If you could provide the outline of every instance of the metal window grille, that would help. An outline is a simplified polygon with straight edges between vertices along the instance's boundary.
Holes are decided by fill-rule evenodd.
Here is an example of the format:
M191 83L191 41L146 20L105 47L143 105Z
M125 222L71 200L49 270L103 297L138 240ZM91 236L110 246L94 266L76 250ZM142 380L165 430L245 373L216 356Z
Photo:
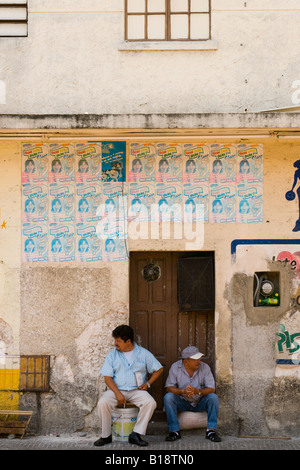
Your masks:
M210 257L195 257L191 258L182 258L178 260L178 301L181 311L213 310L214 308L215 297L214 286L214 270L213 259Z
M200 41L211 39L211 0L125 0L125 40L130 41Z
M50 373L50 356L43 355L41 356L25 356L21 355L20 358L20 390L24 391L28 391L43 392L49 391Z
M0 0L0 37L26 37L28 34L28 11L27 0Z

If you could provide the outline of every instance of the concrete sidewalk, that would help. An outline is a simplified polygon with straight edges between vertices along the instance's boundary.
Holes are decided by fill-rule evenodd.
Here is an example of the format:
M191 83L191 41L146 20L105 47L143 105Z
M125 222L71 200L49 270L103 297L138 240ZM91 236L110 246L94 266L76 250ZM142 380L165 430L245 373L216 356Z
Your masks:
M126 454L136 450L147 453L152 452L156 454L160 452L171 455L201 450L228 450L232 451L253 450L300 450L300 438L244 438L232 436L221 436L223 441L217 444L205 439L205 433L198 434L183 431L181 439L172 443L165 442L165 436L155 435L147 435L144 439L148 441L148 447L141 447L129 444L128 442L113 442L103 447L96 447L92 444L100 436L96 435L78 433L70 435L51 436L37 436L33 437L24 435L23 439L6 437L0 438L0 450L92 450L106 454L115 453L119 455L126 451Z

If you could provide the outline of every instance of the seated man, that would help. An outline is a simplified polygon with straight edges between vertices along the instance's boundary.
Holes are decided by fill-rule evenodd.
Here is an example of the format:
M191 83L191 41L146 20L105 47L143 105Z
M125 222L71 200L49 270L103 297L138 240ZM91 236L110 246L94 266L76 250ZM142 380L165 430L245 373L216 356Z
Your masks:
M219 403L218 397L215 393L215 382L210 367L206 364L201 362L202 353L194 346L189 346L182 351L182 360L177 361L171 366L167 380L165 385L167 394L164 397L164 403L167 420L170 433L165 440L173 442L181 438L177 416L177 411L188 411L199 412L206 411L208 416L208 423L206 434L206 438L214 442L222 441L216 432Z
M103 395L98 404L98 412L100 420L102 432L102 437L93 443L96 446L102 446L112 442L111 430L112 420L112 411L115 406L125 406L127 401L137 406L139 410L136 423L132 432L129 437L129 442L141 446L148 446L147 442L141 438L140 434L146 434L147 425L157 405L154 399L147 391L153 383L162 373L163 367L149 351L133 342L134 336L132 328L126 325L121 325L113 330L112 335L115 340L115 348L108 353L100 373L104 378L105 382L109 389ZM141 377L142 383L138 385L136 373ZM152 374L147 382L147 373Z

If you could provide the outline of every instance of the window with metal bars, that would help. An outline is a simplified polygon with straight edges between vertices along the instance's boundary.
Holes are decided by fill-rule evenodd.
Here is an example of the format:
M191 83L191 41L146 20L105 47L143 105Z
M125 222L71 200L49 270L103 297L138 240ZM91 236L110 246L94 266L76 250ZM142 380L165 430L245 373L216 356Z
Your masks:
M27 0L0 0L0 37L26 37L28 34L28 15Z
M43 355L41 356L26 356L24 355L20 357L20 381L19 386L20 390L25 391L32 391L45 392L49 391L50 375L50 356Z
M125 40L130 41L202 41L211 39L211 0L125 0Z

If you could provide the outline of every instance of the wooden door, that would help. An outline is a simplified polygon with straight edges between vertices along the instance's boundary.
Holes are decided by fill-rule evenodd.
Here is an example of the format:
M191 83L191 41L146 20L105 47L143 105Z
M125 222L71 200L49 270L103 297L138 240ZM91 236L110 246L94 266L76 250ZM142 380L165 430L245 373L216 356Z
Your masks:
M189 345L196 345L204 355L203 361L209 364L214 372L214 309L204 310L180 310L178 299L178 260L183 258L198 257L209 258L213 261L213 254L205 252L196 253L176 252L130 252L130 317L129 321L135 333L135 341L142 346L151 351L164 367L164 371L162 375L154 384L150 390L157 403L157 410L161 411L163 407L164 386L170 366L181 357L181 351ZM208 297L207 285L204 285L205 296ZM200 291L202 282L198 280Z

